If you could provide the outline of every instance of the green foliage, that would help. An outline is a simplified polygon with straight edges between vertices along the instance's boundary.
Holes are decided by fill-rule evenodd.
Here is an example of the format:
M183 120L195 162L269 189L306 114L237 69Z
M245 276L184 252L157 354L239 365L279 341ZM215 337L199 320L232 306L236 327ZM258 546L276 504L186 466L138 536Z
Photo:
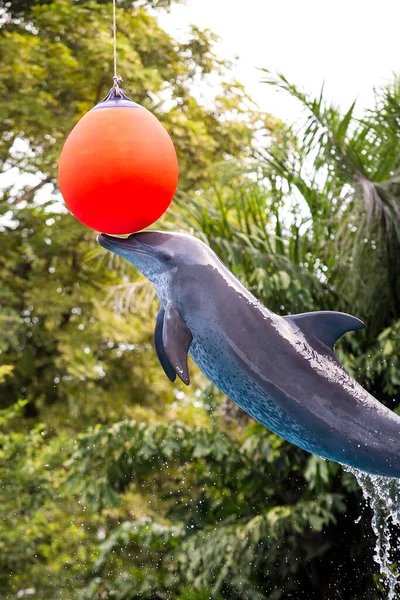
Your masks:
M400 253L400 198L397 180L400 167L400 131L394 125L399 116L399 81L397 77L385 88L376 91L375 105L360 119L354 115L354 104L343 116L337 108L326 104L323 94L317 98L309 97L281 76L275 78L268 74L268 83L277 86L301 102L306 112L305 124L295 129L277 124L268 144L259 153L259 160L246 166L252 174L251 181L240 167L216 169L214 188L189 202L183 193L179 209L189 227L198 230L232 269L268 307L281 314L319 309L344 311L355 314L366 322L365 332L348 335L337 347L337 354L348 370L390 407L394 407L399 393L398 375L400 364L397 341L400 299L400 277L398 257ZM227 184L236 186L232 191Z
M44 407L52 426L57 428L59 421L67 422L72 431L84 426L89 420L104 421L138 414L138 404L159 408L158 397L161 392L167 403L173 399L171 388L163 381L157 392L150 384L159 370L150 343L152 332L143 314L135 317L122 313L127 282L112 272L106 254L91 253L95 237L61 209L55 198L46 205L30 203L43 184L54 182L56 162L63 141L77 119L106 93L112 68L112 48L110 6L92 2L77 3L65 0L55 3L36 3L16 21L4 24L0 32L0 51L5 67L0 76L0 85L4 92L0 101L0 151L3 173L14 167L21 175L41 172L41 182L32 188L5 190L0 208L7 216L4 232L0 239L0 261L2 272L0 323L7 334L0 339L0 363L13 365L14 376L3 383L0 406L7 406L22 395L29 400L25 413L34 416ZM240 86L226 84L212 108L200 105L190 93L194 78L225 72L226 66L213 55L211 34L195 29L187 42L178 43L160 29L155 18L136 4L133 11L121 6L119 38L121 72L126 73L133 96L158 114L172 134L180 158L182 187L197 186L206 176L207 166L224 156L228 148L231 154L243 157L247 152L254 133L242 123L245 97ZM110 289L110 304L104 305L105 289ZM220 123L221 114L232 116ZM141 286L131 269L128 274ZM175 100L167 103L162 99L170 96ZM126 292L132 298L132 285ZM143 358L148 367L142 368Z
M365 372L372 374L368 377L371 387L379 382L379 385L386 397L392 399L391 407L393 407L393 403L397 403L400 387L400 374L399 367L400 345L400 321L396 321L389 327L383 330L379 335L375 343L369 347L368 354L364 354L362 357L361 369Z
M398 124L400 116L400 79L396 76L390 84L376 91L375 104L362 118L357 118L354 103L344 115L336 107L327 104L322 93L318 98L312 98L287 81L284 76L273 77L266 71L266 81L296 98L306 111L307 117L303 127L291 133L295 141L293 149L282 158L282 150L273 146L264 153L265 159L292 193L298 194L310 215L309 226L313 242L313 251L325 265L327 280L368 323L371 339L400 315L400 276L398 256L400 249L400 195L398 181L400 165L400 137Z
M319 478L318 458L310 457L258 426L248 429L244 440L220 433L222 421L194 430L183 423L149 425L128 421L105 427L98 426L74 439L67 437L49 437L43 424L18 432L11 426L24 408L21 402L17 408L4 410L1 421L6 430L0 435L1 519L5 526L0 538L3 559L1 588L5 597L25 589L33 589L44 598L96 598L107 593L111 597L137 599L203 597L241 597L245 598L284 597L289 591L304 599L303 589L314 590L312 580L304 588L300 583L306 572L325 555L328 561L343 550L340 537L329 536L329 527L339 526L346 510L342 495L331 490L339 487L341 477L352 495L356 491L336 465L326 465L330 476Z
M0 3L0 7L12 18L24 16L34 7L40 5L47 5L52 3L52 0L14 0L10 1L2 0ZM145 6L153 8L164 8L168 9L171 5L183 1L181 0L117 0L117 7L128 8L136 8L141 6ZM111 4L110 0L97 0L97 4L105 4L109 6ZM76 4L79 0L75 0Z
M29 402L25 413L34 415L45 406L47 423L57 429L58 420L67 420L72 431L84 426L85 421L95 419L101 421L124 414L131 415L138 398L149 406L158 407L158 394L153 392L149 384L158 368L150 343L151 331L140 317L115 313L114 306L104 306L104 287L120 281L98 258L86 258L86 253L93 245L93 234L86 230L69 215L53 211L51 206L17 209L14 214L18 219L18 227L8 229L0 238L2 274L4 285L1 292L8 302L0 311L6 333L0 340L0 363L13 366L12 377L7 377L1 385L0 406L6 406L16 401L22 394ZM173 400L173 394L161 383L160 393L164 387L165 402ZM141 359L149 357L146 372L142 370Z
M0 34L0 57L4 67L0 75L0 161L5 168L16 166L23 171L43 173L43 181L54 182L58 157L65 138L80 117L105 96L112 84L113 54L111 3L60 1L51 3L32 3L30 11L14 22L3 25ZM160 28L155 17L137 3L133 9L120 7L118 14L119 70L126 82L128 94L158 116L172 136L180 162L181 176L180 185L184 188L196 187L207 180L207 168L215 161L223 160L226 154L240 158L246 155L251 147L254 133L247 125L259 116L239 85L228 77L226 64L216 58L213 49L214 35L194 27L188 41L179 43ZM222 91L213 98L212 107L200 104L192 93L193 81L206 82L210 73L221 82ZM16 150L16 141L21 148L21 140L29 146L30 152ZM245 111L247 123L242 119Z
M197 588L209 589L213 597L217 596L254 599L269 597L284 598L289 591L303 597L299 582L311 564L342 550L337 540L315 543L322 531L326 533L346 511L343 495L331 490L339 485L341 476L339 467L308 456L259 426L248 429L245 439L233 439L220 431L222 423L217 421L215 429L193 429L181 423L145 425L129 421L119 423L109 428L98 427L80 436L76 450L68 464L72 474L69 481L76 493L83 494L84 502L99 509L106 504L114 506L120 495L129 491L150 496L152 517L124 523L114 530L102 545L97 565L97 581L99 586L105 573L117 573L129 564L128 555L147 556L139 561L146 565L150 553L164 571L164 586L172 581L175 588L186 582ZM146 597L150 574L140 589L142 597ZM275 570L277 574L270 580L270 573Z
M82 545L82 539L91 536L84 531L90 531L96 522L95 514L89 527L84 521L84 513L76 504L72 507L59 493L63 473L62 464L67 455L69 440L49 437L45 425L39 424L32 427L23 426L20 419L25 402L20 402L13 406L0 412L0 518L2 525L0 533L0 587L2 598L15 597L18 592L29 589L40 590L41 597L51 598L69 584L72 578L79 587L92 561L92 550L89 544ZM76 556L75 562L70 560L71 554ZM13 425L16 420L17 430ZM71 597L66 594L62 598Z
M0 286L0 596L6 598L169 600L377 599L381 596L374 581L373 544L368 511L361 513L361 497L355 480L337 465L307 454L244 417L194 370L193 387L187 390L169 383L157 362L152 344L155 309L153 292L129 265L94 247L94 236L65 212L52 192L60 146L74 123L108 91L112 69L111 7L110 2L38 1L2 2L0 100L0 154L2 173L15 166L19 175L39 174L39 185L6 188L1 201ZM252 292L276 312L289 313L318 309L345 310L367 319L367 334L353 333L336 350L348 369L390 407L398 405L400 361L398 230L399 81L378 93L376 107L358 119L353 105L344 115L321 98L311 98L281 77L270 81L297 98L308 112L304 126L298 130L258 113L240 85L229 80L227 66L214 55L212 33L194 28L187 42L177 42L159 27L153 8L169 9L170 0L118 2L119 65L131 96L158 115L173 137L180 158L181 182L178 198L163 227L186 227L209 243ZM217 92L205 107L193 93L193 84L212 82ZM254 146L258 129L266 129L265 147ZM47 204L35 194L48 183Z
M279 312L300 312L308 310L313 303L317 303L322 308L327 308L335 303L335 293L320 276L320 260L310 252L310 241L307 235L301 233L301 221L287 227L288 215L288 208L283 202L279 203L271 192L262 184L247 184L231 191L214 189L199 199L190 199L182 192L175 206L187 225L195 228L203 238L224 260L245 285L272 310Z

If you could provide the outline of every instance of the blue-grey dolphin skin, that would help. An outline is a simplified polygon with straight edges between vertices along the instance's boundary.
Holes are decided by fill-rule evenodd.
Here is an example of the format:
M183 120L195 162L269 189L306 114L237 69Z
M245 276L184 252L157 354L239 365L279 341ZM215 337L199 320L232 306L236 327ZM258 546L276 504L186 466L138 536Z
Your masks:
M102 234L98 237L98 244L131 261L154 285L161 303L155 330L155 346L162 367L171 381L178 375L184 383L189 384L187 357L188 352L206 377L255 419L290 442L314 454L375 474L390 477L400 477L400 417L382 405L357 383L344 369L335 356L333 347L337 339L346 332L362 328L362 322L353 316L336 312L318 312L282 317L270 312L241 284L206 244L189 235L151 231L134 234L125 239Z

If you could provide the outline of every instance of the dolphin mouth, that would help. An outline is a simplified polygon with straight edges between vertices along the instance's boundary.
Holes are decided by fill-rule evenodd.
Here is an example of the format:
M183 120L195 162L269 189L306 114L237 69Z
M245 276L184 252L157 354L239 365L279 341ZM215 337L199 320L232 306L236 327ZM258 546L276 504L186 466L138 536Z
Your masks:
M97 236L96 240L99 245L109 250L116 252L119 250L128 250L134 252L146 254L145 249L141 243L136 239L135 234L131 234L129 237L123 238L102 233Z
M129 238L124 238L110 235L108 234L102 233L97 236L96 240L98 244L104 247L112 247L117 245L120 246L124 246L124 247L128 245L127 242Z

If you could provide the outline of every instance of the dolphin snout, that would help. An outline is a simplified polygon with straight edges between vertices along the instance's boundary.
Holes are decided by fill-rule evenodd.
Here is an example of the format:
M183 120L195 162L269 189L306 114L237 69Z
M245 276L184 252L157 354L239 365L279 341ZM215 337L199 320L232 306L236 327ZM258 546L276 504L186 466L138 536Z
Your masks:
M138 242L132 235L127 238L123 238L109 235L102 233L97 236L96 240L98 244L107 249L115 251L119 249L129 249L133 250L138 246Z
M98 244L113 251L120 249L140 250L142 252L152 252L166 243L173 237L171 234L152 230L150 231L143 231L131 234L127 237L123 238L102 233L97 236L97 240Z

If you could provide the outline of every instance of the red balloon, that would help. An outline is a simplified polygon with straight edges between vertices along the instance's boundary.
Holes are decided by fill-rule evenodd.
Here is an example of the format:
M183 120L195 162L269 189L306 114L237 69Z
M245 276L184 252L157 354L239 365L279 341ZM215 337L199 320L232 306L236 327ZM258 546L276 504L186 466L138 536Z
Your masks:
M111 234L126 234L140 230L152 224L167 210L175 193L178 181L178 164L173 144L167 132L154 115L122 94L118 96L113 88L108 96L85 115L74 128L66 141L60 157L58 179L61 192L67 206L77 219L92 229Z

